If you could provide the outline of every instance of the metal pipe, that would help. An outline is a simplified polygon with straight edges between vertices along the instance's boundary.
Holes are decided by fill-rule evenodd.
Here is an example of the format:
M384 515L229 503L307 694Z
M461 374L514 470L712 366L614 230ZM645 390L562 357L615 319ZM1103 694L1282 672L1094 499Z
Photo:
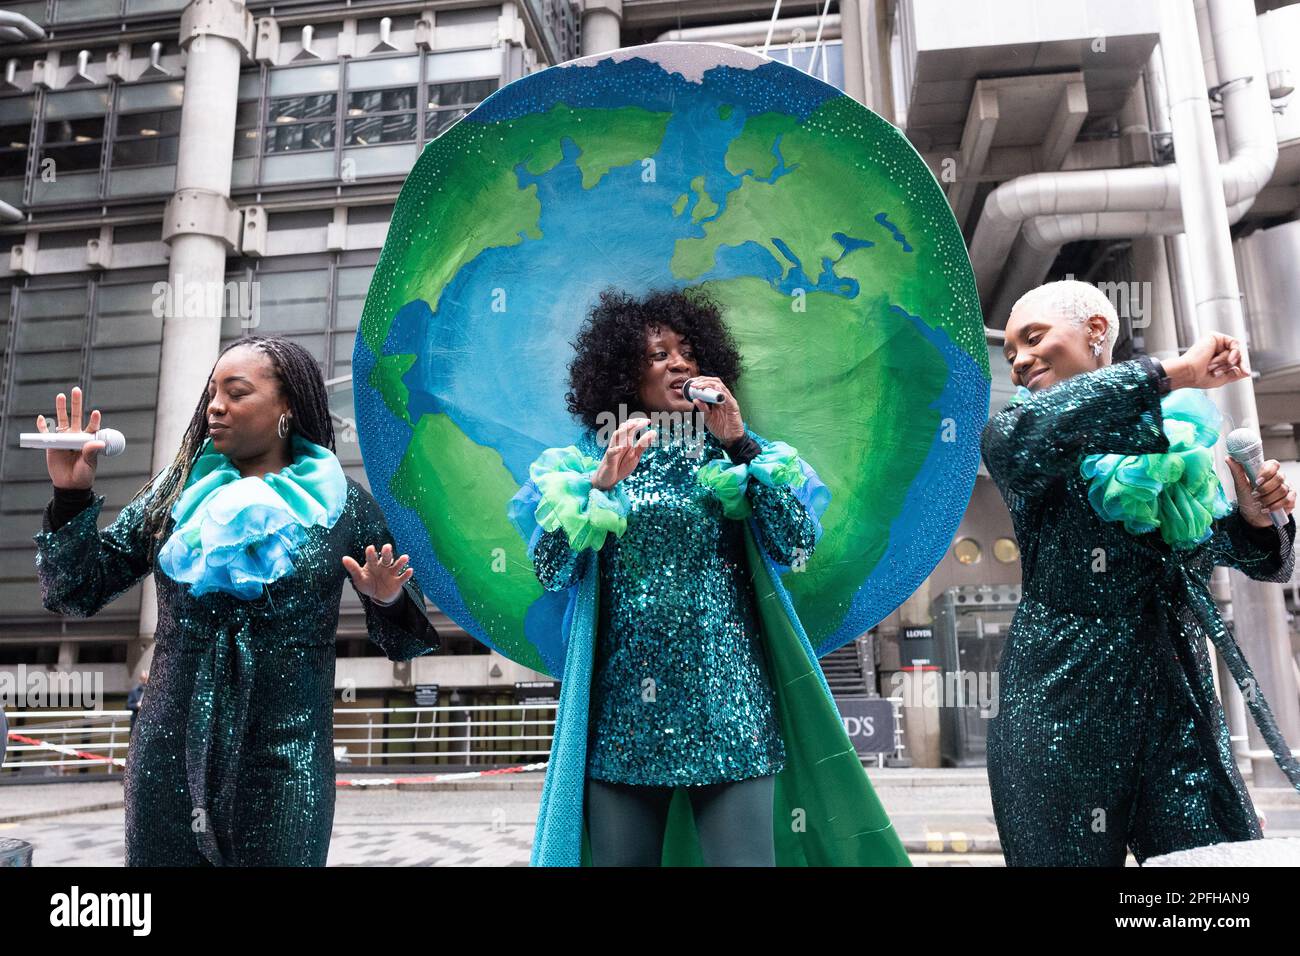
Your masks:
M1008 300L1040 281L1047 268L1027 280L1053 249L1044 243L1049 235L1062 241L1141 234L1174 234L1181 231L1180 163L1170 166L1031 174L1000 185L987 198L971 244L971 254L983 300L992 315L1000 315ZM1215 0L1210 12L1218 60L1237 71L1223 91L1224 113L1233 117L1228 137L1230 154L1220 173L1222 202L1231 208L1232 222L1244 215L1271 174L1278 150L1253 7L1249 0ZM1034 260L1020 265L1015 285L1005 276L998 296L998 280L1022 226L1035 217L1072 214L1074 218L1054 224L1038 223L1027 243L1039 251ZM1172 35L1162 27L1160 50L1166 72L1190 59L1202 64L1198 38ZM1138 225L1142 233L1116 231L1135 227L1133 217L1112 218L1105 213L1151 213L1151 217ZM1245 83L1244 76L1258 77Z

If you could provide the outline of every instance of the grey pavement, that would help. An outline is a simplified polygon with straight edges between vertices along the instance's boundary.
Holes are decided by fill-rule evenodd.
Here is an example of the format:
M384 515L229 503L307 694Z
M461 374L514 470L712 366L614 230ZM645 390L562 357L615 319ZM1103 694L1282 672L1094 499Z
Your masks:
M543 774L537 773L451 783L339 788L329 866L527 866ZM982 770L871 770L868 775L916 866L1003 866L985 774ZM121 783L109 782L0 786L0 838L18 838L34 844L34 866L122 866L124 859ZM1287 791L1255 791L1255 799L1270 836L1300 836L1300 795Z

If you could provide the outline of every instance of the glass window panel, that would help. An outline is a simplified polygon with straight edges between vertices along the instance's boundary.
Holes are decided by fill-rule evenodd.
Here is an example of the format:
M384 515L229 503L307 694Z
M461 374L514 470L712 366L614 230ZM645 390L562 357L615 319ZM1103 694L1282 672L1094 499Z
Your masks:
M22 367L15 369L15 381L24 382L56 380L67 377L74 378L80 375L83 362L80 350L44 353L30 353L21 356L17 363ZM50 403L54 402L51 394ZM19 348L23 345L20 339Z
M326 335L298 336L285 336L307 350L316 360L319 364L323 365L325 361Z
M262 85L260 69L255 69L242 72L239 79L238 96L241 100L256 100L260 98Z
M334 348L335 360L334 367L331 377L336 377L350 373L356 335L355 332L349 333L340 332L334 336Z
M500 75L503 52L500 48L479 49L433 54L428 55L426 65L426 77L431 82L450 80L466 76L475 76Z
M9 98L0 99L0 124L22 123L28 126L34 110L34 97L23 97Z
M179 11L187 6L189 0L127 0L127 14Z
M234 157L255 157L258 152L258 145L260 138L260 129L249 129L237 130L235 136Z
M270 74L270 86L269 91L272 96L312 93L339 89L339 74L337 65L321 65L315 66L272 70Z
M258 331L273 330L322 328L326 327L328 274L324 269L320 270L282 273L260 273L256 279L256 294L259 312Z
M46 122L44 140L46 145L65 143L82 143L102 139L105 120L101 117L93 117Z
M47 120L107 113L110 95L106 89L91 89L93 90L73 91L48 94L45 102L44 115Z
M393 86L419 82L419 58L414 56L353 60L348 63L348 87Z
M371 145L379 143L413 141L416 135L416 117L414 113L410 113L353 120L347 121L345 129L345 145Z
M275 98L268 102L268 121L272 123L284 123L313 118L333 118L335 114L335 94L326 94Z
M259 102L255 100L250 101L241 101L237 104L236 121L236 126L243 126L256 125L258 122L258 114Z
M475 105L485 99L497 88L498 83L496 79L461 81L452 83L430 84L429 89L428 107L434 107L470 104Z
M92 356L92 368L94 376L157 375L159 366L161 350L153 344L144 346L96 349ZM105 402L102 397L96 401Z
M87 306L87 294L84 285L71 288L52 290L39 290L23 291L19 299L23 317L83 315Z
M0 126L0 146L9 148L24 149L28 147L30 139L30 125L27 121L22 123L12 124Z
M99 286L96 302L98 315L94 333L94 344L157 343L161 341L163 300L153 292L152 282L117 286Z
M412 141L407 143L383 144L345 149L343 160L357 177L399 174L404 174L408 172L418 157L418 145Z
M430 111L426 116L425 133L426 139L433 139L470 111L464 108Z
M0 177L21 177L25 175L26 167L26 150L10 149L8 150L0 150Z
M121 10L121 0L58 0L55 17L56 22L65 22L82 20L99 19L118 16Z
M18 348L24 350L47 348L80 348L84 339L86 323L84 319L27 319L20 323L18 338ZM24 376L27 371L26 367L15 371L16 378ZM24 358L22 362L26 363L28 359Z
M319 150L265 156L260 180L264 183L302 182L321 180L332 180L336 178L334 152Z
M409 87L397 89L353 92L348 94L347 115L354 116L378 112L405 110L414 110L416 101L416 87Z
M146 375L133 374L118 378L105 378L95 382L95 398L96 406L102 409L137 408L155 409L157 404L158 378L156 374L158 369L158 364L155 360L150 374ZM194 403L198 401L200 390L196 389L192 399ZM151 347L150 351L160 357L161 351L156 347ZM105 411L106 419L109 413Z
M334 123L306 123L272 127L268 128L267 153L308 150L332 149L334 137Z
M139 135L144 136L156 136L179 133L181 112L175 109L125 114L119 114L117 129L118 135L123 136Z
M166 137L114 142L112 149L112 164L116 167L158 165L167 165L177 163L178 137Z
M118 110L166 109L170 108L179 109L182 103L184 92L183 82L153 82L119 87Z
M141 195L154 195L170 192L175 188L175 165L145 165L141 166L119 168L111 173L109 181L109 195L114 196Z
M42 157L53 159L57 172L70 171L98 170L101 151L100 143L79 146L67 146L47 147L43 150ZM63 198L74 198L69 195Z

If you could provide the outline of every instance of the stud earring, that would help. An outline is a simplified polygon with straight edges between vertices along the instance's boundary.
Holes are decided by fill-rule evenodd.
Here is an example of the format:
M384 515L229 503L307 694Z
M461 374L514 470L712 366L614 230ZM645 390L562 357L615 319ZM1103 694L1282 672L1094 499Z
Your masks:
M1102 345L1100 340L1094 340L1092 343L1092 350L1094 355L1100 356L1102 352Z

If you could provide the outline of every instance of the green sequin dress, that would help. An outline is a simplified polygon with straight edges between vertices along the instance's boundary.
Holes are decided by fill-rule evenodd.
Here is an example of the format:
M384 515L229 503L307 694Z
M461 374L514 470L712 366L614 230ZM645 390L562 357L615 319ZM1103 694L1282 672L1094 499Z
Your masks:
M814 522L787 483L750 480L742 487L726 480L729 460L716 438L709 433L696 441L666 440L645 450L636 469L602 500L627 519L595 554L585 546L575 550L563 526L543 533L532 558L541 584L552 591L567 588L580 578L586 561L599 557L600 585L598 634L592 683L587 776L598 780L648 786L701 785L776 774L784 767L785 751L773 709L773 695L762 646L740 519L752 514L769 557L785 567L811 554L815 545ZM593 465L602 452L587 434L583 447ZM784 480L798 475L791 448Z
M46 609L81 618L94 614L151 572L158 589L158 618L149 686L133 732L126 769L126 860L128 865L325 865L335 802L333 723L336 630L343 582L350 579L340 560L346 554L364 564L364 549L393 541L380 508L365 488L348 478L344 509L332 527L311 526L295 558L293 573L265 585L260 600L244 600L222 591L195 596L156 567L157 547L142 534L143 500L130 503L106 529L97 530L102 495L56 531L48 504L36 541L36 564ZM423 596L412 578L396 605L386 608L361 595L369 635L391 660L405 660L438 649L438 636L426 614ZM160 542L170 534L174 520L170 518Z
M1096 454L1138 455L1169 452L1156 373L1150 361L1129 361L1075 376L1000 411L987 425L981 443L986 464L1011 513L1022 556L1023 596L1007 637L999 669L999 708L988 729L988 769L997 826L1008 865L1123 865L1127 848L1139 859L1217 842L1257 839L1262 833L1232 752L1224 714L1215 694L1206 640L1213 641L1239 685L1254 687L1254 678L1212 597L1208 582L1216 564L1235 568L1259 581L1286 582L1292 573L1295 519L1283 529L1254 529L1234 509L1213 521L1208 539L1187 549L1172 549L1157 532L1130 534L1121 522L1105 521L1090 504L1081 459ZM1261 693L1247 694L1249 707L1278 761L1296 783L1300 776Z

